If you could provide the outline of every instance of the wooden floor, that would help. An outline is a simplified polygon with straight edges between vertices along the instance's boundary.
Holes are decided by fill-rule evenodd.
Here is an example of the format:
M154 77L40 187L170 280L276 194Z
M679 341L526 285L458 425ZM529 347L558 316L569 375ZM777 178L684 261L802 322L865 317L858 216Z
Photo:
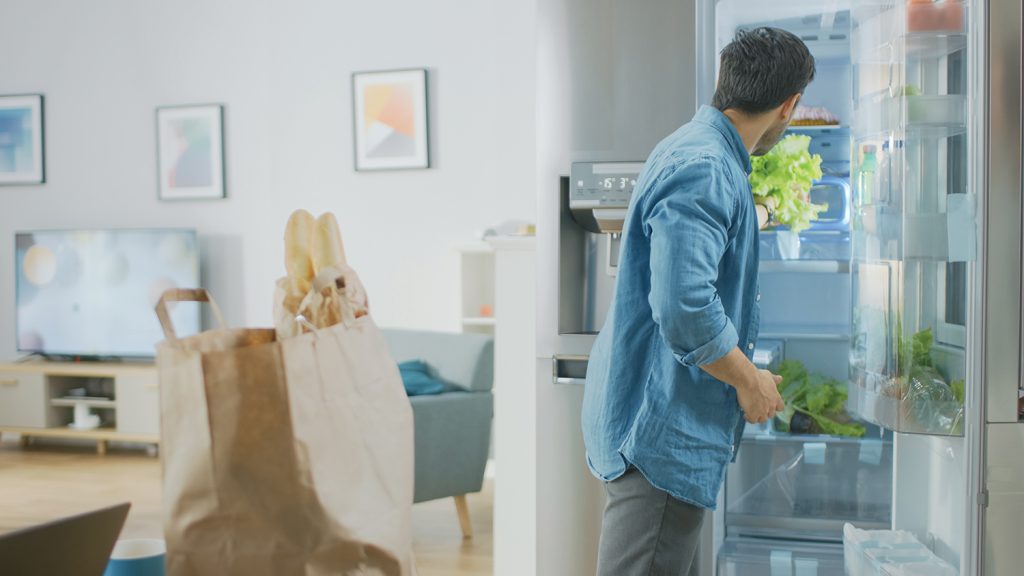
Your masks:
M71 447L67 446L34 445L23 449L18 443L0 442L0 533L16 528L128 500L133 504L121 537L161 537L160 466L158 459L146 455L145 450L112 448L106 456L97 456L94 446ZM474 533L473 540L463 540L453 499L446 499L415 505L413 509L414 548L419 576L480 576L492 574L492 480L487 480L483 492L468 497Z

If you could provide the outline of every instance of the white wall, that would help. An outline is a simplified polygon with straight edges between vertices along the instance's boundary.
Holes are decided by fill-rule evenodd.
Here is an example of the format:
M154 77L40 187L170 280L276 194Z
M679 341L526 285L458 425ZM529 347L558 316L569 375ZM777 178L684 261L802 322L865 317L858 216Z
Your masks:
M363 278L380 325L447 330L458 330L458 259L453 246L473 239L474 232L507 219L534 220L534 93L536 2L515 0L460 1L456 0L359 2L242 0L154 2L4 0L0 8L0 94L45 93L47 184L40 186L0 187L0 358L14 357L13 231L49 228L187 226L199 229L204 255L205 284L213 290L231 324L269 325L274 279L283 274L283 227L292 209L303 207L314 213L334 210L341 226L350 262ZM368 174L353 171L350 73L355 71L411 67L429 68L433 169ZM161 203L156 194L154 109L161 105L214 102L225 104L228 200Z

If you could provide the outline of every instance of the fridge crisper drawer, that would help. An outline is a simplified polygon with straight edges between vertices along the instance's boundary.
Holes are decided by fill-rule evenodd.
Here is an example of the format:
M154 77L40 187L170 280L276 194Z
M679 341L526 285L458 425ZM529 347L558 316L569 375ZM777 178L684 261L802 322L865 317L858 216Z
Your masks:
M886 528L890 526L892 495L892 440L793 435L783 434L745 436L736 461L727 472L726 521L730 535L842 541L843 526L847 521L863 528Z
M840 545L807 543L766 540L736 539L729 538L723 543L718 556L718 576L843 576L843 550Z

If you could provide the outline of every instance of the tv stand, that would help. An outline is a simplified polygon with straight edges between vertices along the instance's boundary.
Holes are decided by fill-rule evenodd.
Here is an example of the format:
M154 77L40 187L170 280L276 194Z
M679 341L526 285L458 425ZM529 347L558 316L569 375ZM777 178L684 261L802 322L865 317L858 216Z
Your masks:
M156 366L152 363L60 362L31 357L13 363L0 365L0 432L18 433L24 447L35 438L61 438L96 441L98 454L105 454L109 442L129 442L159 445L159 392ZM70 428L76 405L82 405L101 418L101 426L91 429ZM85 388L85 397L76 396L71 392Z

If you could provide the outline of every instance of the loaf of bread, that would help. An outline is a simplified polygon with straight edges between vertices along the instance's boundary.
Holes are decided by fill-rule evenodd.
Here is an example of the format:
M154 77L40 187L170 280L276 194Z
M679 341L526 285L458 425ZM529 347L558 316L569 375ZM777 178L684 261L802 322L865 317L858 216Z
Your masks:
M300 209L293 212L287 222L285 236L285 266L288 276L296 285L305 287L304 291L309 289L309 285L315 275L315 269L313 263L312 250L315 222L314 218L309 212Z
M324 329L343 321L346 317L359 318L368 314L368 300L363 286L355 272L348 267L340 230L335 216L328 212L316 219L306 210L297 210L289 217L285 234L285 262L287 275L278 280L274 297L274 314L278 340L300 335L304 329ZM302 316L301 322L296 318Z
M327 268L345 268L347 264L340 232L335 216L331 212L326 212L317 219L314 228L311 252L314 275L318 274Z

